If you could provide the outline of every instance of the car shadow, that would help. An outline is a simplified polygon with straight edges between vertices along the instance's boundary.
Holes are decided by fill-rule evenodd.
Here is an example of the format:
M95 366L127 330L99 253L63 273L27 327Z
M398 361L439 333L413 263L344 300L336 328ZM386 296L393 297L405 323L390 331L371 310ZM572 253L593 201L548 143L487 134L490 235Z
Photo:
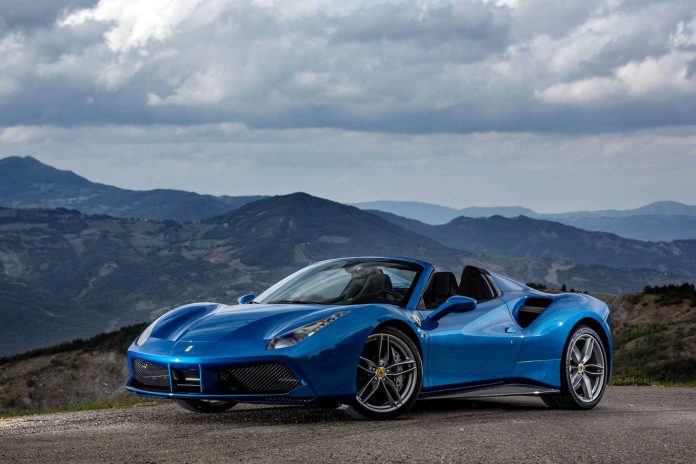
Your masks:
M278 425L324 423L341 422L356 422L342 408L332 409L315 406L280 406L239 406L224 413L216 414L200 414L181 411L180 423L194 424L199 423L203 424L218 423L257 425ZM482 412L503 411L514 411L549 410L539 399L530 399L511 398L501 399L464 399L448 398L436 399L419 400L408 413L396 419L396 421L427 420L442 413L462 413L477 414Z
M524 411L549 409L539 398L521 397L464 399L456 398L434 398L418 401L411 411L423 413L429 412L456 411L478 411L505 410L517 410Z

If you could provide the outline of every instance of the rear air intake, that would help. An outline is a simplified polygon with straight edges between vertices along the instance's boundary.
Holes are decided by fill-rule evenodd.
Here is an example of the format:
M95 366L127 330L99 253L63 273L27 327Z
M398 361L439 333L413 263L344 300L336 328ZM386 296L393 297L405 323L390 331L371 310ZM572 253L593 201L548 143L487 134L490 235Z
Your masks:
M134 359L133 362L133 371L135 380L141 385L160 390L169 390L169 375L167 366L138 359Z
M284 393L297 388L300 384L299 380L288 367L281 363L264 363L252 365L223 369L218 372L218 390L222 393L249 394Z

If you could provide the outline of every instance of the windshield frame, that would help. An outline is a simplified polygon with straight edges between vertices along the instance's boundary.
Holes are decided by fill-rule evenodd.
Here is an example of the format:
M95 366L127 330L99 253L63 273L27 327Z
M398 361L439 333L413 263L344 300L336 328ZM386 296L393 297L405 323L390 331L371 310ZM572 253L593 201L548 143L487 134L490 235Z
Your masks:
M353 265L363 263L388 263L406 265L413 268L416 273L408 290L400 302L358 303L353 304L349 303L311 303L326 306L349 306L365 304L387 304L407 309L414 310L416 306L428 278L432 271L433 267L428 263L421 261L403 258L367 257L352 257L348 258L340 258L322 261L312 264L293 273L281 280L264 291L254 298L252 302L259 304L272 304L266 300L280 288L310 272L314 271L318 267L333 265L342 262Z

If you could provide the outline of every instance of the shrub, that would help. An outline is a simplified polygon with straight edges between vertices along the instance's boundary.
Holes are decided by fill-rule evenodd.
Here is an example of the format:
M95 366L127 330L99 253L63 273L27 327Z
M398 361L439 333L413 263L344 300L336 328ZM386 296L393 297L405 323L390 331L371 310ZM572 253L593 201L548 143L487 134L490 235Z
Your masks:
M676 285L671 284L662 286L646 286L643 291L644 294L652 294L658 296L657 303L664 305L679 304L685 301L692 305L696 305L696 288L693 284L687 283Z

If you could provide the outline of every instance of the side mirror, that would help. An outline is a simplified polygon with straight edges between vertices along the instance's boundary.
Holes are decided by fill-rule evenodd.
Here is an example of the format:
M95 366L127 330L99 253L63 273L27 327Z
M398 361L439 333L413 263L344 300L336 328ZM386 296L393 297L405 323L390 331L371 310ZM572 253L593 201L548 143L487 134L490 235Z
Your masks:
M477 305L477 301L473 298L462 296L452 296L431 312L424 322L434 322L451 313L457 313L470 311L475 309Z
M237 299L237 303L241 305L242 304L247 304L251 302L255 297L257 295L251 294L245 294Z

